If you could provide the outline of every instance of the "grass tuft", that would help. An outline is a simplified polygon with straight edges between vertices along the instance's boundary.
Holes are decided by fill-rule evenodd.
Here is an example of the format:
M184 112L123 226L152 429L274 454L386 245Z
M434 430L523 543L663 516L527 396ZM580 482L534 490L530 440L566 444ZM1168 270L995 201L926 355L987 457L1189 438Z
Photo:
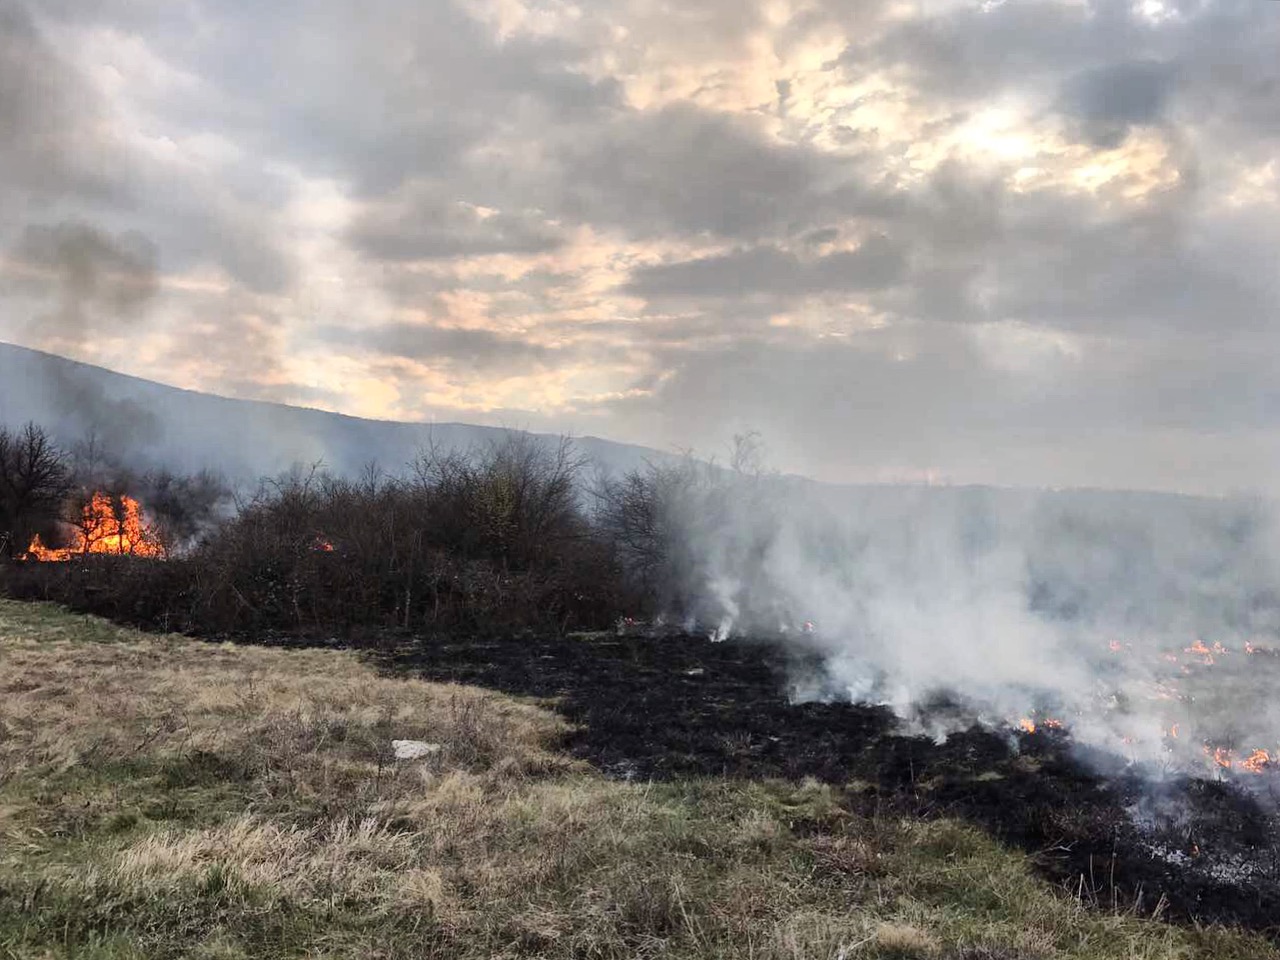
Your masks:
M1269 942L1230 930L1181 928L1085 904L1035 878L1025 858L962 823L855 816L848 801L859 786L706 779L653 785L608 781L557 751L566 724L546 707L471 688L384 677L349 653L222 646L138 635L46 607L0 602L0 958L207 958L372 957L721 958L859 960L1160 960L1280 958ZM392 739L424 740L440 748L415 761L394 760Z

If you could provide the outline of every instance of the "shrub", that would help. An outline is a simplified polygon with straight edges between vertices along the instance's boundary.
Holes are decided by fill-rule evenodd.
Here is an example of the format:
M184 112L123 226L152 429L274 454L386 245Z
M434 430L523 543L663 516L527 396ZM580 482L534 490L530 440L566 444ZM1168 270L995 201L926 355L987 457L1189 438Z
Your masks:
M425 453L409 478L391 478L371 470L358 481L299 471L268 484L191 548L165 563L134 558L92 557L61 564L26 564L9 575L10 594L51 599L139 625L207 634L254 631L351 632L367 629L510 631L528 628L579 629L606 626L617 618L622 588L610 543L600 537L579 506L577 476L582 464L567 441L550 448L527 436L514 436L506 442L466 454Z

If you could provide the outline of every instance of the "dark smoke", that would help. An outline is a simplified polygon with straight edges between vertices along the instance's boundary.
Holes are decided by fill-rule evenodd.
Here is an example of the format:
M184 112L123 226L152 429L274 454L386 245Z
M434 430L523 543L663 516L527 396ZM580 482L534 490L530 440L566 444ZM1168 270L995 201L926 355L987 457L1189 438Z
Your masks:
M44 344L80 346L97 335L127 331L138 322L157 291L157 250L150 240L138 231L127 231L114 236L86 223L73 221L50 226L29 224L10 256L17 290L57 304L53 311L39 315L31 324L31 333Z
M37 314L28 327L29 335L43 345L60 353L78 354L100 337L137 335L157 291L157 250L151 240L135 230L113 235L84 222L68 221L53 226L30 224L8 256L9 274L8 291L52 306ZM156 440L161 428L156 414L131 399L110 397L97 379L77 376L69 366L53 366L55 380L52 391L58 414L72 422L82 435L107 448L122 451Z

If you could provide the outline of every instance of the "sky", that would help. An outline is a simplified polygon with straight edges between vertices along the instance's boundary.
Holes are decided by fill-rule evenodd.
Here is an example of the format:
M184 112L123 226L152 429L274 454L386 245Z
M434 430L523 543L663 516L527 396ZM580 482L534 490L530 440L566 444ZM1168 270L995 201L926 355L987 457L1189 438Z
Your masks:
M461 421L584 434L714 455L740 431L759 430L773 466L830 480L1149 488L1218 493L1271 489L1280 454L1280 56L1280 4L1255 0L908 0L363 0L0 0L0 339L187 388L387 419Z

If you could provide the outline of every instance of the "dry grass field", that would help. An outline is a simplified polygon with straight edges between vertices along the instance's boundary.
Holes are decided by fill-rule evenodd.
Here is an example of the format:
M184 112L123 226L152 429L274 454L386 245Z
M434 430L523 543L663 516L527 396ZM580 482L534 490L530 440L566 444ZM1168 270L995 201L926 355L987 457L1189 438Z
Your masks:
M697 780L657 785L613 782L557 750L565 725L552 708L473 688L383 677L351 653L215 645L174 637L146 636L51 607L0 601L0 958L494 958L931 958L937 960L1280 958L1268 941L1222 929L1190 929L1083 902L1033 876L1023 855L1003 849L968 825L852 815L839 787L809 783ZM395 739L426 741L430 751L416 760L395 760Z

